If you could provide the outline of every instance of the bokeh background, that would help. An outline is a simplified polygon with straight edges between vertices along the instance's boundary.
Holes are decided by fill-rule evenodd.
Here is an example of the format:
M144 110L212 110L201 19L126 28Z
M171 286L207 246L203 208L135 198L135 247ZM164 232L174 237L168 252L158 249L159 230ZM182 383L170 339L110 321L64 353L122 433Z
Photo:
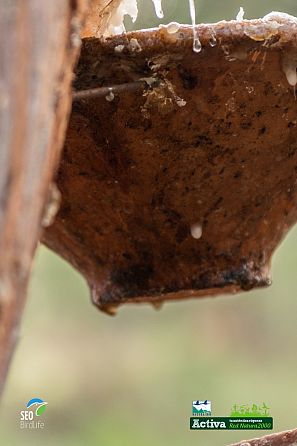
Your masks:
M191 401L199 399L208 399L212 401L214 416L229 416L233 404L267 403L275 422L274 432L297 427L297 402L296 397L297 375L297 229L293 229L279 248L273 260L273 285L269 289L246 293L235 296L203 299L166 304L159 312L148 305L122 307L114 319L97 311L90 303L88 290L82 277L60 258L41 246L37 252L18 346L13 361L1 407L0 445L67 445L138 446L223 445L262 434L255 431L190 431ZM261 17L274 9L297 15L297 0L201 0L196 2L198 21L208 22L235 18L240 6L244 7L247 18ZM150 0L141 0L139 18L133 27L138 28L154 26L172 21L190 23L188 0L163 0L165 18L157 21ZM48 407L43 417L46 423L45 430L19 430L20 412L34 395L48 401ZM132 29L131 20L127 19L127 28Z

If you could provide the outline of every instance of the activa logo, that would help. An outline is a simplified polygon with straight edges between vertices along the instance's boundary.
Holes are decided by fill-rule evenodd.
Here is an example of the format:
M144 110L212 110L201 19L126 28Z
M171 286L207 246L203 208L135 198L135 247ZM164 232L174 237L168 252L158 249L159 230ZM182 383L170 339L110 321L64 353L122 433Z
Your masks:
M196 418L194 419L193 420L192 427L190 428L195 429L200 429L198 428L207 429L226 429L226 423L223 421L222 420L216 421L213 419L208 419L205 421L201 421L200 419Z
M246 405L242 405L240 406L234 405L230 417L215 417L211 416L211 402L207 400L203 401L196 401L192 402L192 416L190 419L190 429L197 430L213 429L222 430L249 430L247 429L256 430L269 430L273 429L273 418L269 416L269 408L265 403L261 406L254 404L252 406Z
M26 404L26 410L22 410L20 413L21 417L20 428L39 429L44 429L45 423L35 419L35 417L40 417L45 410L48 403L39 398L33 398Z

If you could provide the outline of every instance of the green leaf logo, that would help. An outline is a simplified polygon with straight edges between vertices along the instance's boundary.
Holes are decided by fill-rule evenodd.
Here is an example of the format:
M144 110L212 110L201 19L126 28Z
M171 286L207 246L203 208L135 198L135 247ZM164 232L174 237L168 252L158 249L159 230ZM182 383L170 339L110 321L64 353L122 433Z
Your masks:
M38 416L43 415L41 414L45 411L46 407L46 404L48 403L45 403L41 405L37 408L35 414L36 412L36 416Z

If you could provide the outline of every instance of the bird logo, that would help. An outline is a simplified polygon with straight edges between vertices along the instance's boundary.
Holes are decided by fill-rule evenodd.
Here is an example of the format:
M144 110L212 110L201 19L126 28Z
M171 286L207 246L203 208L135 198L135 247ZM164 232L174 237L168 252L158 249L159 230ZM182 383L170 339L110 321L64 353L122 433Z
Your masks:
M211 402L207 400L198 400L192 402L192 410L193 416L211 416Z
M39 398L32 398L27 404L27 409L32 407L33 409L33 406L36 406L35 414L36 416L40 416L45 410L48 403Z

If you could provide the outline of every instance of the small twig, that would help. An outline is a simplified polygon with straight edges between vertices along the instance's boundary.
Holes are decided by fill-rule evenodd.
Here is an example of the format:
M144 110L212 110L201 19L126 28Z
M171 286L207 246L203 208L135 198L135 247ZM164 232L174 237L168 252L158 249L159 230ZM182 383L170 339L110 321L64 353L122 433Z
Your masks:
M297 443L297 429L293 429L295 430L286 431L269 435L251 440L245 440L235 444L229 446L287 446L295 446Z
M86 99L92 97L108 97L111 93L115 94L119 94L124 92L128 92L135 91L148 88L148 84L143 79L138 81L110 86L108 87L102 87L78 91L74 91L72 95L73 101L77 101L82 99Z

